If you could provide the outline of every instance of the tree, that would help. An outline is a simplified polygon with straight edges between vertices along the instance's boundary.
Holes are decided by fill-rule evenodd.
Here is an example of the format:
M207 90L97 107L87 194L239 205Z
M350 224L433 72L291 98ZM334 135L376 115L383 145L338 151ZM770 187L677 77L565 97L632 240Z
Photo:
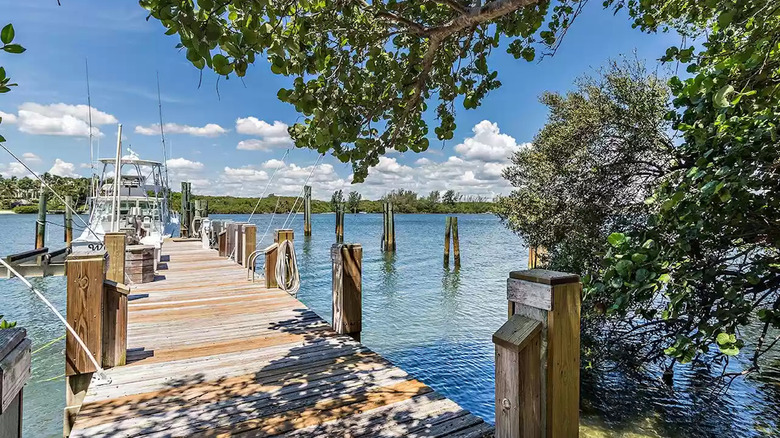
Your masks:
M431 204L437 204L441 202L441 198L440 193L439 191L431 191L428 196L427 199Z
M280 2L245 0L220 1L164 0L141 0L140 4L166 28L166 34L177 34L188 59L196 68L212 68L218 75L242 77L258 56L267 55L273 73L293 78L292 87L279 89L278 98L293 105L305 117L288 130L298 146L331 152L343 162L353 162L355 183L363 181L368 171L389 150L421 152L428 148L429 127L423 115L427 109L434 109L438 124L434 130L437 139L452 139L455 127L455 102L461 100L465 109L477 108L488 92L499 87L498 72L488 68L488 55L502 43L513 57L533 61L538 46L550 54L586 2L562 1L551 7L551 2L536 0L497 0L481 2L468 0L348 1L313 2L301 0ZM546 18L545 30L539 31Z
M6 53L17 54L23 53L26 49L20 45L13 43L15 36L15 32L12 24L8 24L0 30L0 49ZM13 88L18 84L10 82L12 80L8 77L4 68L0 66L0 93L6 93L10 91L12 86ZM0 134L0 142L5 142L5 138ZM2 123L2 119L0 116L0 123Z
M362 198L359 193L355 191L351 191L348 196L347 203L347 208L354 213L358 213L359 209L359 204Z
M335 212L344 202L344 197L343 192L340 188L339 190L335 191L332 196L331 199L331 210Z
M460 201L461 197L461 195L453 190L450 189L445 192L442 198L442 202L451 206L455 205L456 203Z
M609 234L631 224L643 224L652 210L643 202L659 185L668 171L673 152L670 122L664 119L671 107L669 101L670 92L664 80L648 72L643 64L635 60L611 63L593 75L586 75L576 81L574 90L564 95L552 92L545 92L539 99L549 110L547 122L534 138L530 147L523 148L513 155L511 164L504 172L504 176L515 188L510 195L499 199L496 212L505 223L531 246L541 246L547 249L551 269L577 273L583 275L597 271L601 265L601 249Z

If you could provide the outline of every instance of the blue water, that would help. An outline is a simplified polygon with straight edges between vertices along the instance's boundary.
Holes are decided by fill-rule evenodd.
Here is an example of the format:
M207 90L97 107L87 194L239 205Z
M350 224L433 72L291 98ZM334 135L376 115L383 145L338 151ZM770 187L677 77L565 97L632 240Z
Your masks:
M491 335L506 319L506 279L509 272L527 266L527 249L519 238L505 229L492 215L459 215L460 246L463 264L459 270L442 266L444 215L396 215L396 253L380 252L382 226L381 215L345 215L345 242L363 244L363 343L427 384L488 421L493 421L494 363ZM772 360L763 379L737 379L728 394L714 398L701 396L701 376L693 371L679 372L675 388L667 388L652 379L637 379L620 372L597 374L583 372L581 436L657 437L662 436L707 437L777 436L780 413L780 369L776 360ZM33 377L25 392L25 437L61 437L64 400L64 341L59 341L33 355ZM328 321L331 317L331 265L329 249L334 239L334 215L312 215L313 237L303 238L301 215L293 219L296 251L303 283L298 298ZM0 280L0 314L26 328L34 343L33 350L64 334L64 329L46 307L16 280ZM0 215L0 255L29 249L34 239L34 215ZM65 310L64 278L32 279L61 312ZM47 245L51 248L62 247L62 228L50 224L47 230ZM272 215L254 216L260 239ZM215 217L246 221L247 215L211 215ZM275 216L272 228L281 227L286 215ZM50 221L62 224L62 216L49 216ZM260 247L270 243L273 237L267 234Z

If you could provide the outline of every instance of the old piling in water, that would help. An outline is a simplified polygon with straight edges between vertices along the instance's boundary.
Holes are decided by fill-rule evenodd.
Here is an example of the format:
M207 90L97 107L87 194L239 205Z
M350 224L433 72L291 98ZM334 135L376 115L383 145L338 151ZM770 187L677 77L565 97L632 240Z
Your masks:
M336 221L335 225L336 243L343 243L344 235L344 219L345 209L343 204L340 204L336 209L336 216L335 214Z
M69 247L72 241L72 208L73 204L71 196L65 196L64 227L64 241Z
M395 251L396 249L394 226L394 210L392 202L383 202L383 234L382 249L385 251Z
M562 437L577 436L579 427L580 347L580 314L581 284L578 275L538 269L511 272L507 284L507 298L510 303L510 319L493 336L496 347L496 437L502 438L540 435Z
M444 246L444 259L443 261L445 266L449 265L450 246L451 226L451 217L447 216L445 219L445 223Z
M31 340L27 338L26 331L22 328L12 328L0 330L0 436L10 438L22 438L22 416L23 388L31 376Z
M347 334L359 342L362 329L362 246L358 244L337 244L331 246L332 270L332 318L334 330L340 334Z
M311 186L306 185L304 188L304 236L311 236L312 231L311 224Z
M41 185L39 196L38 213L38 217L36 221L36 226L35 249L39 249L45 247L45 238L47 207L47 193L45 188Z
M458 222L458 217L452 217L451 220L453 250L454 264L455 268L460 268L461 262L460 252L459 245Z

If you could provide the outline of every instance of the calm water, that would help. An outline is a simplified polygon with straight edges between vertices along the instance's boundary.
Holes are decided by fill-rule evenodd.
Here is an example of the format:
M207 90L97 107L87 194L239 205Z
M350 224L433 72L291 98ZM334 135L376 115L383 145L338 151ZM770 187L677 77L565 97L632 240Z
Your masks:
M379 249L382 228L380 215L346 215L345 220L345 241L363 244L363 343L487 421L493 421L493 346L490 335L506 320L505 280L509 271L526 267L528 253L522 241L503 227L495 217L488 215L459 215L462 266L459 271L442 267L444 215L396 215L397 253L384 255ZM728 396L713 398L708 390L695 385L702 380L693 372L678 374L675 390L665 388L655 380L644 380L616 372L605 374L583 374L582 435L590 437L605 436L643 437L648 436L722 436L726 437L775 436L780 415L780 372L772 368L766 381L736 380ZM25 437L61 437L64 396L63 339L33 354L33 377L25 392ZM330 320L330 248L334 235L334 215L313 215L313 238L303 239L301 215L295 219L296 247L303 285L298 298L324 318ZM16 280L0 280L0 313L26 328L34 343L33 351L64 335L64 330L45 306ZM0 215L0 255L29 249L34 237L34 215ZM62 312L65 308L65 289L62 277L32 280ZM51 249L62 246L62 227L48 226L47 243ZM259 237L269 223L270 215L255 216ZM212 216L246 221L247 215ZM62 216L49 216L52 222L62 223ZM279 227L285 218L276 216L274 227ZM272 239L266 235L263 246Z

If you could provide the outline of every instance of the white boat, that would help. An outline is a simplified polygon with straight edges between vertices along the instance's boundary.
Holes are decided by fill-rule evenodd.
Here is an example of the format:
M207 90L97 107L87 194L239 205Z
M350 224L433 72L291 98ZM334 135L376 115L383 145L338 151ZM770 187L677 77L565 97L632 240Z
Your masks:
M140 159L136 154L132 153L120 159L119 172L115 172L116 158L99 159L103 166L98 182L95 195L88 199L90 207L89 228L84 230L80 236L72 241L72 253L79 253L99 251L103 249L105 232L124 231L136 239L138 244L154 246L158 253L164 239L170 237L176 228L176 221L168 206L169 191L161 162ZM115 173L120 175L118 185L112 180Z

